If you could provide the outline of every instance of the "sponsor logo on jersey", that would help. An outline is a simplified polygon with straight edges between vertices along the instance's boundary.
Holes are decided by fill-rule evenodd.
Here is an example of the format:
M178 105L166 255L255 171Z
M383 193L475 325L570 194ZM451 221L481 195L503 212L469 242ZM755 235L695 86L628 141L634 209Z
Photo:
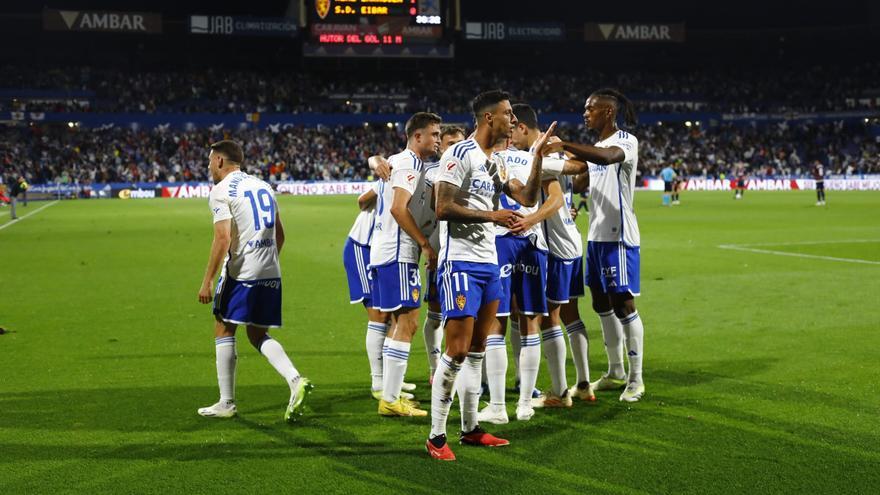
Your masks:
M509 263L500 267L499 274L500 272L500 278L505 278L510 277L513 272L513 265Z
M412 174L408 174L406 178L407 182L410 183L414 182L416 176Z
M274 246L275 240L270 238L266 239L248 241L247 243L248 247L255 249L271 247Z
M446 169L447 171L451 171L454 167L455 169L456 163L451 161L446 164Z
M602 274L605 278L613 278L616 276L617 272L617 267L603 267L601 268Z
M463 294L459 294L456 298L456 304L459 310L463 310L466 304L466 296Z
M419 300L419 296L420 292L418 288L413 288L411 294L413 302L417 302Z

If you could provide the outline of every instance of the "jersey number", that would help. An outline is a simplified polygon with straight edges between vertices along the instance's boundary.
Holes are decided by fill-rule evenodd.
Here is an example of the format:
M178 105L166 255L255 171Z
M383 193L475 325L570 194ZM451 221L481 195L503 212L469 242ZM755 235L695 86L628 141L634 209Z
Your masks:
M468 283L468 274L461 272L456 272L452 274L455 285L455 292L462 292L462 290L466 292L469 290Z
M264 189L258 189L255 199L253 191L246 191L245 195L249 200L252 208L255 231L261 230L261 223L265 228L269 229L274 227L275 219L275 205L270 193Z

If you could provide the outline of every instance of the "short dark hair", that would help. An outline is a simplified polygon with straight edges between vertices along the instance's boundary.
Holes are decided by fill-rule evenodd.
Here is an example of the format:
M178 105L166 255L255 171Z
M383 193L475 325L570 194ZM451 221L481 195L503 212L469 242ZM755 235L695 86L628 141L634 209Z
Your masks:
M460 126L450 124L442 126L441 131L441 139L446 136L449 135L461 134L465 137L467 135L465 129Z
M472 102L472 109L475 117L479 122L479 116L488 108L497 104L502 101L510 99L510 94L499 89L492 90L481 93L474 98Z
M525 103L519 103L512 106L513 112L518 122L526 125L530 129L538 129L538 124L537 115L534 109L529 105Z
M230 140L222 140L210 145L210 149L216 153L220 154L227 160L231 162L240 164L244 162L244 157L242 147L237 142Z
M427 112L417 112L406 122L405 131L407 139L411 138L417 130L426 128L432 124L439 124L442 122L442 118L438 114Z

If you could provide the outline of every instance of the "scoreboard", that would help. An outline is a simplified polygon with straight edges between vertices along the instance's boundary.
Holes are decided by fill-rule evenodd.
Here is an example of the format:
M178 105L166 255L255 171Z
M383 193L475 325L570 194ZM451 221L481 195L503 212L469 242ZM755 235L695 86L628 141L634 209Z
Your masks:
M303 51L306 56L439 57L452 57L452 45L446 40L444 10L446 0L306 0L307 33Z

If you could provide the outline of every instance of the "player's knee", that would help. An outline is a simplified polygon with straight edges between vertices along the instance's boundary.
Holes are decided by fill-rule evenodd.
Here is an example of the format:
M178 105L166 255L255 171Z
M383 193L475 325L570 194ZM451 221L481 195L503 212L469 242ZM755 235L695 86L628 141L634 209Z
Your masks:
M606 302L602 301L598 301L594 299L592 303L592 307L595 312L600 314L605 313L611 309L611 306Z
M636 309L633 300L626 300L614 304L613 308L616 318L624 318L630 315L636 311Z

